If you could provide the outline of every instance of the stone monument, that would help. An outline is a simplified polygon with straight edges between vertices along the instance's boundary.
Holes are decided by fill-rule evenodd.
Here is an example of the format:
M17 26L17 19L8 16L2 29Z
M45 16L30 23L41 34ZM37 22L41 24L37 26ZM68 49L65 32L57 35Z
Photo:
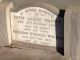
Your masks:
M16 1L14 0L14 2L14 3L8 1L7 3L7 1L3 2L1 2L0 7L0 21L1 21L0 25L1 23L0 28L0 46L11 46L9 45L13 44L13 47L24 48L28 48L26 47L40 49L50 51L56 50L56 19L59 12L59 10L55 7L54 6L51 2L51 1L48 0L44 1L46 0L41 0L40 2L36 0L37 1L27 0L23 0L25 1L21 0L20 1L16 0ZM67 10L65 17L65 22L66 22L65 24L69 23L68 24L70 25L65 25L64 29L65 28L64 34L65 32L65 43L64 41L65 47L64 45L65 51L65 56L67 57L71 57L70 54L71 54L70 51L70 42L69 38L70 40L71 25L68 19L67 21L66 18L67 20L66 16L68 16L67 13L68 12ZM68 28L68 29L66 28L67 26ZM68 40L68 41L66 40L67 38ZM60 37L59 35L58 37ZM69 49L66 49L67 48Z
M18 43L20 44L19 46L26 47L24 46L35 48L43 49L48 50L46 49L50 50L53 50L55 46L56 49L56 19L59 12L59 10L55 7L54 6L51 2L52 1L42 0L40 2L36 0L37 1L27 0L22 1L24 0L17 1L19 0L14 1L16 0L14 0L13 3L10 1L3 0L1 3L0 8L1 6L1 18L0 16L1 20L1 33L0 37L1 35L1 41L0 39L1 46L8 46L12 44L15 44L13 45L18 46Z
M57 41L56 41L58 37L58 39L63 36L61 35L58 33L57 35L56 32L57 34L56 25L57 24L59 23L56 23L56 20L59 13L59 9L55 8L51 1L47 0L46 1L44 0L39 0L41 1L35 0L15 0L12 2L7 1L1 2L0 3L0 46L11 46L9 45L13 44L13 47L22 48L31 48L43 50L51 51L55 50L56 52L57 43L56 45ZM64 21L64 56L66 60L80 60L79 55L80 57L80 53L79 49L80 51L79 45L80 47L79 34L79 10L80 9L76 10L77 8L73 9L75 8L70 8L66 9L66 11Z
M55 5L51 5L50 2L42 0L40 2L36 0L35 2L31 0L30 1L28 0L24 0L25 2L24 4L23 0L17 1L18 0L14 1L14 8L12 9L11 16L11 30L12 42L14 46L23 48L28 47L40 49L53 51L55 49L56 51L56 19L59 12L59 10L55 7L53 6Z

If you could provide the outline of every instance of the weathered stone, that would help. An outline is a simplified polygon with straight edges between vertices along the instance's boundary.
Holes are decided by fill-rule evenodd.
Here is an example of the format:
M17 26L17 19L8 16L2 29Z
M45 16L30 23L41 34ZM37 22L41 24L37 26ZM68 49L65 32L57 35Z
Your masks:
M12 31L12 40L17 41L18 43L19 44L18 46L17 46L17 42L16 45L13 44L15 47L17 46L18 47L19 46L20 47L22 45L24 47L27 46L27 47L29 46L29 47L31 46L31 47L33 47L33 48L45 49L45 50L48 49L48 50L51 50L51 51L54 50L54 46L56 50L56 42L55 41L56 41L56 36L55 35L56 35L56 31L55 30L56 30L56 26L55 26L56 25L56 18L55 17L57 17L58 14L59 13L59 10L56 7L54 7L54 5L50 4L51 3L51 1L48 2L47 0L45 0L43 1L43 0L40 1L34 0L34 1L31 0L25 0L23 1L23 0L18 1L18 0L14 1L14 7L11 13L11 28L12 30L11 31ZM50 21L50 18L51 16L50 15L53 15L53 17L52 17L53 19L52 20L54 20L54 22L53 23L51 22L51 23L45 23L45 22L43 22L43 23L45 23L46 25L48 25L48 24L54 24L55 25L50 28L49 26L49 29L47 29L49 33L46 33L44 32L42 33L39 31L40 29L38 30L39 26L38 25L35 25L38 26L38 28L37 28L38 32L35 33L35 31L33 31L33 32L31 31L30 30L28 31L29 33L28 36L27 36L27 33L26 34L21 34L22 32L19 31L23 31L24 30L24 28L26 28L27 29L27 27L24 27L27 23L25 24L25 23L24 24L23 23L22 24L20 24L15 21L21 20L20 19L15 20L13 19L14 16L24 16L25 18L21 21L26 22L30 20L24 20L27 19L27 16L29 17L29 15L27 13L24 12L29 10L32 9L32 10L36 10L36 13L33 13L31 12L31 16L30 16L30 19L31 17L33 18L33 17L36 17L37 18L37 16L33 15L38 13L39 14L38 17L40 18L40 12L39 12L39 8L41 10L42 8L43 14L44 16L40 19L44 21L43 17L46 18L48 17L49 20ZM30 32L35 33L35 34L39 34L39 33L48 35L48 34L51 34L55 36L52 40L52 42L49 41L47 45L43 45L40 43L41 41L40 42L39 41L38 42L36 42L38 39L37 40L35 39L35 41L36 43L33 43L34 39L32 39L30 40L29 36L32 37L32 36L29 35L30 34ZM22 44L19 42L18 41L26 42L26 41L31 41L31 42L26 43L27 45L25 45L25 43L22 43ZM33 28L34 24L29 25L33 27L29 29L35 29ZM41 40L43 41L42 43L47 43L44 41L45 40L45 38ZM16 31L19 32L19 34L18 33L14 33L13 31ZM26 41L25 41L25 38L23 38L23 36L26 37ZM35 38L39 35L33 36ZM59 37L59 38L63 36L57 36L57 37ZM33 21L33 22L31 21L33 23L37 21ZM44 12L47 12L47 15ZM48 26L45 26L45 28L48 27ZM23 32L27 32L27 30ZM50 15L48 14L49 11ZM41 23L39 22L40 20L37 23ZM23 15L20 14L23 13ZM29 14L30 12L28 12ZM19 27L19 25L21 26ZM61 35L60 33L59 35ZM42 38L41 36L40 38ZM37 46L36 44L38 44ZM42 24L42 21L41 24ZM48 39L50 40L49 38ZM32 45L31 42L32 42ZM34 2L34 1L36 1ZM13 16L13 15L15 15ZM45 16L47 16L45 17ZM52 30L51 29L52 28ZM42 13L41 13L42 14ZM44 15L45 14L45 15ZM26 16L26 17L25 16ZM54 17L54 18L53 17ZM13 22L14 21L14 22ZM44 26L43 26L44 27ZM53 27L53 28L52 28ZM14 29L15 28L15 29ZM50 30L49 29L50 29ZM45 30L44 30L45 31ZM58 35L58 34L57 35ZM25 36L26 35L26 36ZM27 37L28 37L28 38ZM47 37L46 37L47 38ZM22 39L22 40L21 40ZM30 43L30 44L29 43ZM21 44L21 45L20 44ZM20 46L19 45L20 45ZM24 45L25 45L25 46ZM42 46L41 45L42 45ZM51 47L51 48L50 48Z
M65 35L64 40L64 45L65 51L64 49L65 53L64 51L66 59L66 60L70 60L68 59L75 60L79 60L80 58L80 54L79 56L80 52L80 47L79 49L80 43L80 36L79 38L80 34L79 36L80 32L79 33L80 25L80 17L78 16L80 16L79 12L80 14L79 10L80 11L79 7L69 7L66 11L65 18L65 20L64 25L65 23L64 28L65 28L64 31L65 31L64 34L65 32L64 37Z
M52 53L49 52L44 50L35 49L29 48L25 49L13 48L6 47L2 47L1 49L0 47L0 60L65 60L63 56L55 51Z
M11 36L10 23L10 10L13 6L13 4L9 2L1 2L0 5L0 46L7 46L11 44Z

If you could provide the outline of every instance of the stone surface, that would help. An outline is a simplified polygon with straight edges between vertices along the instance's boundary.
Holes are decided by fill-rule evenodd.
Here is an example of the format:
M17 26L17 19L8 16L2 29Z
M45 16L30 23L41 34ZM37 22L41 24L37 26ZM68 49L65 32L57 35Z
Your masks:
M39 1L36 0L35 2L31 0L30 1L28 0L21 0L19 2L18 0L14 1L14 5L13 3L14 7L12 11L11 10L12 15L11 20L11 28L12 36L12 40L25 42L27 43L22 46L26 47L24 46L28 43L33 43L33 45L32 44L30 46L29 44L27 45L32 47L33 46L35 47L34 44L37 44L42 45L42 49L45 44L44 50L45 48L46 50L46 46L51 47L49 50L53 50L53 47L56 47L56 38L62 38L62 36L59 36L60 35L62 34L60 34L57 36L54 35L56 35L55 29L56 31L56 27L55 24L56 26L56 21L55 21L57 16L59 13L59 8L58 10L55 6L54 8L54 5L51 5L51 1L49 1L49 2L44 0L43 2L43 0ZM19 18L23 17L25 17L21 19L17 19L15 20L14 18L15 16ZM37 47L41 49L41 47L36 45ZM53 37L48 37L48 35L50 35ZM24 23L17 23L19 22L23 21L22 22ZM39 20L35 18L39 18L41 20ZM32 26L30 27L24 27L26 26ZM47 20L48 20L48 22L44 21ZM54 22L49 22L49 21L53 21ZM34 12L34 13L31 12L35 11ZM44 29L46 28L47 28L49 29ZM30 21L29 19L30 17ZM41 29L42 27L43 29ZM43 12L40 12L41 11ZM29 14L31 15L28 15ZM39 24L41 25L38 25ZM27 30L28 29L30 30ZM44 32L41 32L42 31ZM49 33L46 33L47 32Z
M64 20L64 53L66 60L69 60L71 56L70 55L70 51L71 45L70 47L70 42L71 36L70 38L71 34L71 12L72 14L71 10L67 9L66 10Z
M80 6L80 0L42 0L43 1L48 1L48 3L51 2L51 4L52 4L59 9L65 9L69 6L71 5L72 6ZM42 1L40 0L32 0L33 2L40 1ZM15 1L22 1L20 0L12 0ZM9 0L4 0L7 1ZM25 0L21 0L23 1ZM29 1L30 1L31 0L29 0Z
M12 8L13 4L9 2L3 2L1 3L0 4L0 46L7 46L11 44L11 38L10 25L10 9Z
M64 41L64 45L65 51L64 49L65 53L64 51L65 55L66 60L70 60L68 59L75 60L80 60L80 46L79 48L80 44L80 8L78 7L69 7L66 11L65 16L64 29L65 27L64 32L64 39L65 37ZM69 28L66 28L67 27Z
M47 51L35 49L27 48L26 50L24 49L13 48L5 47L1 47L0 50L0 60L64 60L64 57L55 51L51 53Z
M39 7L35 6L37 7L27 7L23 9L19 10L21 11L15 12L11 12L11 28L12 36L12 40L20 41L30 43L38 44L48 46L55 46L56 48L56 24L58 24L54 22L56 22L57 15L46 9ZM61 37L63 36L59 36L57 37Z

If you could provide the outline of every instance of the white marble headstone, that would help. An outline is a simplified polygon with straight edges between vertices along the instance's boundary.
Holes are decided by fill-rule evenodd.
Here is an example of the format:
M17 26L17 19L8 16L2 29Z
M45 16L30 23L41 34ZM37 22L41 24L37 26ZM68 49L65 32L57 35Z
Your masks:
M17 12L11 12L11 26L12 40L20 41L30 43L38 44L48 46L56 46L56 31L55 27L56 29L55 25L55 21L57 16L55 14L51 12L46 9L39 7L28 7L26 8L21 10Z

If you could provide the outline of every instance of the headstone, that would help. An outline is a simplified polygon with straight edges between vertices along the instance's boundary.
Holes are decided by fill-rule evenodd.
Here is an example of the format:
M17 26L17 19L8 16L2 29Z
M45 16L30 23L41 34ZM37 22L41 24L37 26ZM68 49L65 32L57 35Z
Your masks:
M9 46L11 43L11 36L10 23L10 10L13 6L13 3L7 2L1 2L0 5L0 46Z
M55 46L56 49L56 19L59 12L59 10L52 5L48 4L45 0L45 3L38 3L40 2L34 3L29 3L29 2L27 3L28 0L24 3L26 4L22 3L20 6L20 4L17 6L18 3L21 3L19 2L14 4L14 8L11 13L11 31L13 43L13 45L18 46L20 46L20 48L22 44L22 47L22 48L26 46L29 47L41 49L49 50L53 51Z
M57 16L49 11L45 9L38 7L29 7L21 10L17 13L12 12L11 15L11 23L12 35L12 39L15 40L21 41L25 42L38 44L50 46L56 46L56 33L55 29L56 31L55 27L56 29L55 25L55 21Z

